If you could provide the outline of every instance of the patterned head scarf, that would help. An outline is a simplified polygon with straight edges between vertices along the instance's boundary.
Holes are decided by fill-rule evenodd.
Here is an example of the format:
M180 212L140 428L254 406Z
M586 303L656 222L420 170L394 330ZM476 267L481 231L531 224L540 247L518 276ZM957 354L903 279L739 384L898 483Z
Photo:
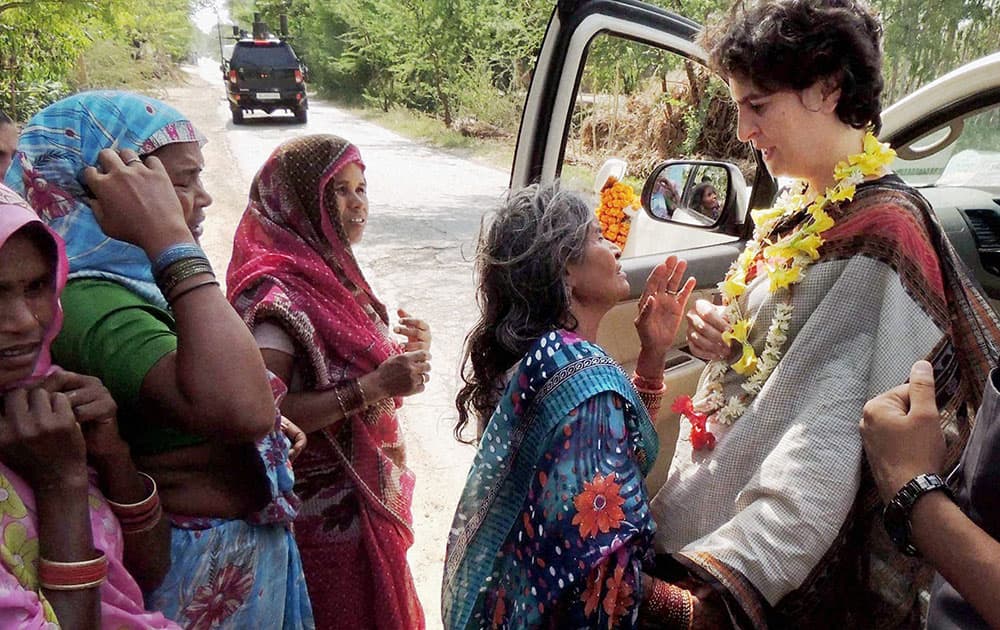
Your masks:
M370 372L387 357L399 351L397 344L384 338L372 321L372 312L384 323L389 322L385 306L378 300L362 274L346 236L330 184L337 173L351 162L364 166L357 147L334 135L312 135L297 138L279 146L261 168L251 187L249 204L235 234L233 254L227 276L230 300L246 319L250 311L279 304L292 304L298 318L306 317L310 321L299 342L312 353L313 381L320 388Z
M104 91L81 93L54 103L37 114L27 123L20 137L17 155L5 179L66 242L70 278L106 278L122 284L151 303L165 307L166 302L154 282L148 258L143 250L133 245L109 237L103 233L92 212L82 184L82 171L89 166L96 166L98 153L104 149L132 149L142 157L168 144L183 142L204 143L204 139L187 119L171 107L157 100L125 92Z
M44 224L22 198L10 189L0 183L0 249L4 246L11 236L26 226L36 224L51 238L56 253L54 290L52 296L54 303L54 313L53 320L44 334L42 347L30 377L24 381L10 384L6 389L12 389L40 379L49 374L53 369L50 353L51 344L61 328L63 315L59 301L59 297L66 283L68 266L63 241L59 236Z
M389 333L386 310L363 277L345 234L330 182L348 163L362 164L358 150L343 139L329 134L296 138L278 147L255 177L247 208L236 231L227 280L229 300L252 329L262 321L276 322L295 340L305 375L306 389L325 390L374 371L386 359L403 351ZM312 548L326 543L326 526L307 516L325 513L332 495L328 491L332 468L349 477L359 490L358 518L363 519L363 538L373 566L383 562L392 571L374 571L363 579L372 580L383 599L379 608L380 627L423 627L420 607L406 565L406 550L412 543L412 516L413 474L406 466L396 409L401 401L388 398L312 434L308 445L296 462L297 487L306 502L307 517L297 522L296 538ZM346 578L336 591L346 599L363 596L366 586Z

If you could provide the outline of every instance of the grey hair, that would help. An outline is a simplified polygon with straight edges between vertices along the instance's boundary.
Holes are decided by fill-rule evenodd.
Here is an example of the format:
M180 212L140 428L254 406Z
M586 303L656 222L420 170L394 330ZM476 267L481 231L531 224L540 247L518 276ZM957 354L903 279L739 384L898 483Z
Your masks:
M509 193L503 206L483 222L478 243L476 269L478 278L477 301L480 307L480 318L466 339L462 368L463 386L456 399L459 416L454 435L460 440L471 415L477 417L480 433L498 401L497 384L504 373L519 361L538 337L557 327L573 329L578 325L570 312L570 295L565 283L568 266L583 259L589 229L595 218L594 211L580 194L561 190L558 182L544 185L535 184Z

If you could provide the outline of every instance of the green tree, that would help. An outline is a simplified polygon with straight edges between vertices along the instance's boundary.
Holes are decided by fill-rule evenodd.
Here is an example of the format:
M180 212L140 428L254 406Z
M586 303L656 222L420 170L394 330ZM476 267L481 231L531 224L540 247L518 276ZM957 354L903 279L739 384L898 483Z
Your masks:
M40 108L75 88L104 87L141 87L142 81L134 81L144 68L149 68L149 79L163 74L177 61L185 57L191 43L190 0L15 0L4 2L0 1L0 107L17 119L24 120Z
M544 30L556 3L549 0L228 0L233 13L247 26L255 10L261 12L268 23L276 24L278 13L288 12L296 50L309 62L314 86L347 100L363 99L383 109L404 106L437 115L448 125L457 117L470 116L514 128ZM886 104L942 73L997 48L996 33L1000 31L1000 0L872 0L872 6L883 14L885 37ZM597 42L588 53L592 62L601 66L587 88L627 96L640 89L648 76L663 70L651 67L651 57L639 48L604 47ZM651 0L651 3L699 21L726 14L732 0Z

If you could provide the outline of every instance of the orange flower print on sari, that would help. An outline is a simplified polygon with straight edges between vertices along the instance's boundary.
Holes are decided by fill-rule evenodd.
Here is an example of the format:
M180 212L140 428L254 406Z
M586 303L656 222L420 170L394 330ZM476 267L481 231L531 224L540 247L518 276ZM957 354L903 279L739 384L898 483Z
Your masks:
M606 583L607 591L603 603L604 612L608 615L608 628L615 628L623 616L628 614L634 602L632 598L633 587L624 579L624 569L623 565L618 565L611 576L607 578Z
M604 581L606 570L606 563L603 562L593 569L588 577L586 587L582 595L582 599L585 605L584 612L588 618L596 611L600 603L602 590L602 585Z
M584 489L573 500L577 513L572 520L572 525L579 525L580 535L583 539L618 528L625 516L621 508L625 501L620 495L620 485L615 482L616 476L613 472L606 476L596 474L592 482L584 482Z
M506 607L506 594L505 590L502 586L498 591L496 605L493 612L492 619L492 628L495 629L502 628L505 621L507 612Z

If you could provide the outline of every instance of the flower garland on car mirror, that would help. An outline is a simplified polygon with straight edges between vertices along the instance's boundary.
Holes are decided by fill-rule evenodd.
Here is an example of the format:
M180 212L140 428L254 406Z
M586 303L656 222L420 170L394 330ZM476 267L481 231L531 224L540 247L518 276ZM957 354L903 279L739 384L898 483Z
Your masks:
M601 203L595 211L604 238L616 244L619 248L623 249L629 234L631 220L640 206L640 200L630 185L620 181L615 176L609 176L600 191Z
M888 145L880 142L869 129L864 138L862 151L837 164L834 171L835 184L810 202L806 196L807 182L801 179L788 188L771 208L751 211L755 227L753 238L731 266L719 288L723 297L724 315L732 327L722 335L725 341L739 343L742 351L738 360L731 364L722 359L709 362L702 394L691 407L678 400L677 406L692 423L692 434L696 424L701 425L700 431L705 432L702 416L726 426L739 418L759 392L781 359L793 310L790 288L803 280L807 270L819 257L819 249L825 241L822 235L835 225L835 220L823 209L829 205L853 201L857 185L869 177L882 177L896 154ZM755 351L749 339L755 321L744 313L740 301L752 280L765 275L769 281L768 291L772 295L781 294L782 301L776 304L760 356ZM744 377L743 392L724 398L723 380L729 369ZM699 439L696 447L711 448L715 440ZM798 224L782 236L780 228L795 220Z

